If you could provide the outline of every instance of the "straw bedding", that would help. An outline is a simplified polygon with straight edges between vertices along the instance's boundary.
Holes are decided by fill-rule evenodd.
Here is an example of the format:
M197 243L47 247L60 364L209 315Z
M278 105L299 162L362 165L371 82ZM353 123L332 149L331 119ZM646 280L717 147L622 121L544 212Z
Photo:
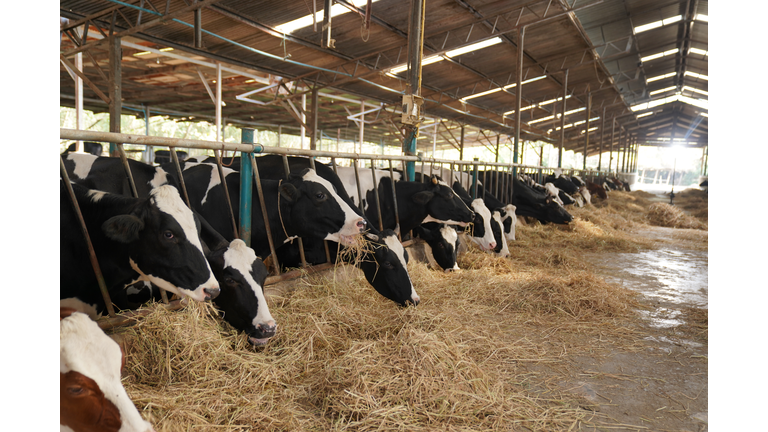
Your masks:
M268 430L272 431L389 430L416 431L523 430L545 431L566 430L591 414L574 394L553 391L546 382L537 381L534 365L559 363L564 353L598 353L606 336L625 343L630 351L638 340L636 294L593 275L579 257L579 251L635 251L649 245L631 236L630 228L644 221L636 213L646 206L641 197L612 195L604 204L574 211L578 219L569 227L532 225L518 226L517 242L510 242L511 258L496 258L472 248L458 260L461 271L450 273L436 272L421 262L408 263L409 272L422 301L418 307L399 308L376 293L355 268L345 265L295 281L295 288L269 298L271 312L279 325L277 334L265 347L252 349L243 337L221 320L209 305L195 303L172 313L158 307L133 326L113 330L127 342L124 385L138 407L159 431L211 431Z

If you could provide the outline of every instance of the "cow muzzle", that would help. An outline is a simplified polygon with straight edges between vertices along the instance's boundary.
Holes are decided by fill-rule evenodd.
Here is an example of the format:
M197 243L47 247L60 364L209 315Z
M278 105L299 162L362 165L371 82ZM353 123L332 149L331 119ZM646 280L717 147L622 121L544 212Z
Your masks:
M220 294L221 290L219 287L214 287L210 288L205 288L203 289L204 295L204 300L212 300L214 299Z

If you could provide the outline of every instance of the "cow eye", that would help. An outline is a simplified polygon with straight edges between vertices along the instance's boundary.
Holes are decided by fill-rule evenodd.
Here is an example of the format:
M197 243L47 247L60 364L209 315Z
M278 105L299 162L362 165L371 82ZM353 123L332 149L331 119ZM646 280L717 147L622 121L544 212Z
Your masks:
M77 396L83 394L84 390L82 387L78 386L71 386L67 388L67 390L70 395Z
M170 240L174 238L174 235L172 231L168 230L166 230L163 234L164 238Z
M326 196L323 192L317 192L315 195L317 200L325 200Z
M439 243L437 244L438 248L443 249L444 249L444 245L443 243Z
M235 279L231 277L226 277L225 279L225 283L229 285L235 285L236 283Z
M390 261L384 261L382 265L384 268L389 269L393 269L394 267L391 263Z

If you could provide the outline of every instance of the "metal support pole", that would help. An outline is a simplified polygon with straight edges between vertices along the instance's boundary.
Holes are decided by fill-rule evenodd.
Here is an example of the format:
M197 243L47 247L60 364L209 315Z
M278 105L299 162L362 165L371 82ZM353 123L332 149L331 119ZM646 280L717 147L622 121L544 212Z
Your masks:
M560 138L558 154L558 168L562 168L562 161L563 151L565 140L565 134L564 130L565 120L567 93L568 69L564 70L563 88L563 92L561 112L560 131Z
M426 4L426 0L413 0L411 3L411 16L408 37L408 79L409 89L408 93L420 96L422 60L423 54L424 26ZM416 141L419 131L418 124L413 125L406 125L405 131L404 150L404 154L410 156L416 155ZM409 160L405 165L406 180L411 181L415 181L415 163Z
M472 198L473 200L478 198L478 165L476 162L474 165L473 163L472 177L473 187L471 188L472 190ZM478 162L480 158L473 158L473 161Z
M83 80L75 73L75 102L76 124L76 129L81 130L83 129L84 114L83 109ZM82 53L76 53L74 65L78 71L83 72L83 68ZM82 140L77 140L75 146L75 151L79 152L84 150L84 148ZM77 31L78 36L82 36L83 32Z
M194 44L195 48L203 48L202 41L202 8L194 9Z
M519 31L519 36L517 46L518 59L516 79L515 98L515 131L513 157L512 163L518 164L518 154L520 146L521 114L522 88L523 63L524 55L524 40L526 27L522 26ZM513 167L512 172L513 177L516 177L517 167Z
M240 176L240 195L239 218L239 236L249 248L251 244L252 191L253 189L253 183L252 179L253 173L253 169L249 153L241 151L240 156L241 163ZM241 128L241 142L245 144L253 144L254 140L254 129L248 128ZM226 180L221 178L222 183Z
M318 117L318 90L316 86L312 91L311 96L311 113L312 117L311 121L310 140L310 150L316 150L317 144Z
M587 99L586 118L586 123L585 140L583 158L583 170L586 171L587 160L589 140L590 119L591 115L592 93L590 92Z
M216 90L215 113L216 142L221 142L222 131L221 130L221 114L222 116L221 107L222 100L221 73L221 63L217 61L216 66Z
M464 145L465 127L462 123L460 131L460 151L459 160L463 160Z
M144 105L145 127L145 135L150 137L150 127L151 123L150 118L150 108L148 105ZM150 164L154 163L154 153L153 146L146 146L145 149L143 159L145 163Z
M612 118L612 123L611 121L612 126L610 144L609 158L608 171L609 175L611 173L613 158L614 143L615 137L615 118Z
M600 171L602 170L602 162L603 144L604 140L605 122L605 117L606 107L604 107L603 112L601 117L600 136L599 153L597 170Z
M306 93L302 93L302 112L301 116L302 120L302 124L300 127L300 140L301 150L305 149L305 139L306 131L304 125L306 122Z
M498 163L499 159L500 147L500 134L497 135L497 140L495 152L495 160L494 162Z
M365 104L363 100L361 100L360 103L360 110L361 108L359 127L359 144L360 148L359 153L361 154L363 153L364 131L364 127L365 123L364 122Z
M109 41L109 72L108 76L109 82L109 95L110 101L109 106L110 132L121 133L121 102L122 98L121 93L121 65L122 55L121 38L112 36ZM110 143L109 155L113 157L118 157L117 143Z

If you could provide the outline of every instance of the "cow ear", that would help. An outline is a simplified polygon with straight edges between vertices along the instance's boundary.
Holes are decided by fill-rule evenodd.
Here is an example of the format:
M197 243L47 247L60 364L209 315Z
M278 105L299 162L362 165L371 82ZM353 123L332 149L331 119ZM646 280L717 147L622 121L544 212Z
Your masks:
M422 205L424 205L433 198L434 194L433 192L427 191L423 191L415 194L412 199L415 203Z
M296 201L300 197L301 193L292 183L288 183L281 184L279 192L282 198L292 203Z
M102 230L107 237L115 241L123 243L130 243L139 239L139 233L144 229L144 222L136 216L130 215L118 215L109 219L102 224Z

